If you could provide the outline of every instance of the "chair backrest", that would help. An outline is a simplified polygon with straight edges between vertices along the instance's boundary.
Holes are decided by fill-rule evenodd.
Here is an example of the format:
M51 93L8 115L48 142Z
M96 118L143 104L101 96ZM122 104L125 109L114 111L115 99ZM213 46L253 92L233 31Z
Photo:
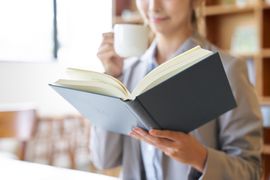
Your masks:
M19 109L21 110L4 111L0 111L0 138L14 138L20 140L27 140L31 138L35 130L36 125L37 121L37 117L36 110L34 109Z
M36 110L33 108L26 108L28 109L8 110L0 110L0 138L11 138L17 140L19 144L19 146L17 150L17 155L20 160L25 160L26 154L26 150L27 142L34 136L36 129L38 121L37 114Z

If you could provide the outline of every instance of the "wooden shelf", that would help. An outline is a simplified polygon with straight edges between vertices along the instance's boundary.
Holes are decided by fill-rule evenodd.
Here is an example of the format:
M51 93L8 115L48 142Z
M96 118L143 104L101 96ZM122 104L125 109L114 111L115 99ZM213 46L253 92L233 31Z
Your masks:
M270 97L261 97L260 100L260 104L263 105L270 105Z
M222 15L227 14L242 13L251 12L256 11L254 10L258 7L255 5L250 5L240 6L233 4L229 5L213 5L205 7L203 15L205 16Z
M241 54L232 54L233 56L239 58L243 59L247 59L251 58L254 59L258 57L259 55L259 53L243 53Z
M266 58L270 58L270 48L266 48L268 49L263 49L262 52L262 57Z
M270 4L269 4L265 2L264 4L263 2L263 9L270 9Z
M268 145L265 144L263 147L262 152L263 155L270 155L270 145L266 144Z
M234 54L229 50L225 49L227 50L222 49L224 50L222 51L233 56L239 58L243 59L254 58L258 57L260 53L259 52L249 53L244 53ZM267 49L265 52L266 54Z

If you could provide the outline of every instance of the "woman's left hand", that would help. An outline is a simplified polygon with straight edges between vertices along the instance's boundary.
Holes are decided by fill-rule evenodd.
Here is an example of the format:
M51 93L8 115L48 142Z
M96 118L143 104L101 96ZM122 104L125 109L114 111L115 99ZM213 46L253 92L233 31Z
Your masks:
M182 163L188 164L192 166L199 171L202 172L207 158L207 149L200 143L191 135L180 132L163 130L150 130L149 133L140 128L134 128L130 134L129 135L135 138L146 142L154 146L162 151L167 155L172 158Z

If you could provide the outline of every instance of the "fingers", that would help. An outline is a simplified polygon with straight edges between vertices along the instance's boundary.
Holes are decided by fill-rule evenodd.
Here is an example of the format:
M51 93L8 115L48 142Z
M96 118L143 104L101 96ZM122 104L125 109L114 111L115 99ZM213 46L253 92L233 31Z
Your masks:
M151 135L145 131L139 128L134 128L132 132L131 131L130 135L135 138L146 142L155 146L163 151L169 147L173 147L174 146L172 141L166 139L160 138L155 137Z
M165 154L174 159L180 162L191 165L192 166L198 170L202 172L204 168L205 162L207 158L207 149L202 145L196 141L189 135L184 133L171 131L159 130L151 130L150 133L139 128L134 128L130 134L131 136L148 143L153 145L157 148L164 152Z
M150 134L155 137L164 138L169 139L173 141L178 141L185 138L187 135L187 134L180 132L173 131L163 130L157 130L153 129L149 131L149 135Z
M102 36L103 37L102 44L104 43L105 44L106 43L113 44L114 40L114 36L113 32L106 32L108 33L103 33Z
M105 32L107 33L102 33L102 36L105 37L113 37L114 35L114 33L112 32Z
M114 36L112 32L107 32L109 33L104 33L102 34L103 38L101 45L99 47L97 54L98 58L102 61L110 60L115 57L119 57L118 56L114 49L114 41L113 43L114 39L113 36Z
M100 47L98 51L97 56L100 57L98 58L102 60L105 59L109 59L117 54L115 52L112 45L108 44L105 44L101 46Z
M114 45L113 40L113 33L109 32L110 33L103 33L102 36L103 38L98 50L98 54L108 51L113 50L114 48L113 43Z
M103 36L103 40L98 50L97 54L98 58L103 62L101 63L110 63L110 61L116 57L117 59L118 57L118 56L115 51L114 49L113 42L113 33L104 33Z

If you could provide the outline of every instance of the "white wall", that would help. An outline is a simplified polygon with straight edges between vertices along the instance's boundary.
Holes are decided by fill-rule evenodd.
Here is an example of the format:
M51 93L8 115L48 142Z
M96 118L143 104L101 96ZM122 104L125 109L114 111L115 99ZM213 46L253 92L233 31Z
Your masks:
M20 19L21 16L15 12L9 13L9 9L13 3L3 1L0 4L8 10L3 13L10 14L9 18L4 18L5 31L0 28L5 41L0 43L2 54L8 54L12 57L6 56L0 57L0 108L8 103L13 103L28 102L36 104L41 114L52 114L73 113L77 111L50 88L47 84L57 79L57 75L60 71L60 67L56 62L52 63L29 63L25 62L21 63L10 62L4 62L1 60L8 59L19 60L21 56L21 51L25 53L24 49L20 48L13 48L21 44L24 46L27 44L38 46L35 42L29 41L22 30L10 27L9 24L20 27L20 23L26 23L25 19ZM101 40L101 33L106 32L111 30L112 18L112 1L102 0L97 1L81 0L80 1L72 0L70 1L59 1L58 22L59 40L61 47L58 56L59 61L68 66L87 68L93 70L99 70L103 68L96 57L96 53ZM25 24L27 34L40 33L44 33L47 35L43 37L37 36L47 40L50 33L41 28L36 28L37 24L32 22ZM39 60L39 55L46 60L49 58L31 46L29 55L28 51L23 59L30 60ZM44 26L44 21L39 19L48 19L50 24L51 20L48 16L41 13L40 16L33 17L34 22L41 22ZM34 53L38 53L37 57L28 59ZM27 9L28 5L24 3L23 10ZM29 12L32 12L33 8L29 6ZM30 4L34 0L28 0L27 3ZM37 42L43 44L43 41L36 40ZM19 17L19 21L11 21L14 19L18 20ZM43 46L40 51L44 51ZM49 57L51 57L50 52ZM35 26L31 27L34 24Z
M61 97L52 90L47 84L55 80L59 77L59 73L61 72L60 67L56 62L52 63L10 63L0 62L0 105L3 105L13 103L33 103L37 106L38 110L41 115L59 115L65 113L79 113Z

